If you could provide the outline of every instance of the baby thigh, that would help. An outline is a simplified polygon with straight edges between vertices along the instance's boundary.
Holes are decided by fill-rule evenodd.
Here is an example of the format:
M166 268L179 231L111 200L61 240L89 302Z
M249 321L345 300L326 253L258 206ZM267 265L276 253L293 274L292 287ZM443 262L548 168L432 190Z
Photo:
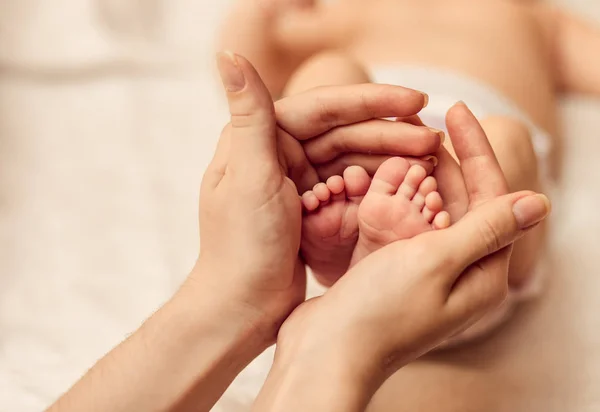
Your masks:
M529 128L521 121L510 117L500 116L484 118L481 122L507 180L511 192L530 190L538 192L542 190L539 174L538 161L534 148ZM543 225L528 233L522 240L516 243L510 263L509 283L512 288L518 289L522 286L526 286L532 276L544 243L546 229Z
M285 87L284 94L287 96L297 94L316 87L323 86L334 86L354 84L371 83L370 78L363 66L348 55L342 52L332 51L327 51L315 55L310 58L300 66L292 76Z

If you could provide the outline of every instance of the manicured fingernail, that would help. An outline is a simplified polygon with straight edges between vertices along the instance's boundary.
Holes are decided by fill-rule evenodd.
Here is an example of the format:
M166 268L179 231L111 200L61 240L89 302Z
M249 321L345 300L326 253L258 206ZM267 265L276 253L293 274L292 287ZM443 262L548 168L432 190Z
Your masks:
M427 107L429 103L429 98L428 94L421 92L423 94L424 98L423 108Z
M513 213L520 229L526 229L539 223L545 219L551 213L551 204L549 200L546 196L539 194L534 195L523 198L516 202L513 207Z
M445 143L446 135L444 131L438 129L432 128L427 128L431 131L439 135L441 143L439 144L442 145Z
M217 63L220 75L224 86L227 92L235 93L244 89L246 85L246 80L243 72L238 62L237 56L231 52L227 51L225 52L218 53L217 58Z
M420 159L427 161L432 163L434 167L438 167L437 166L439 162L438 158L435 156L426 156Z

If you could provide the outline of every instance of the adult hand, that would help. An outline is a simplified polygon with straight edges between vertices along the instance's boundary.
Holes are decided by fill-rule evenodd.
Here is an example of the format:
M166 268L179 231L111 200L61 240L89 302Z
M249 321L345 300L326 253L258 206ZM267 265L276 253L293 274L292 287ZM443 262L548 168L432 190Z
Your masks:
M423 94L396 87L361 87L322 91L279 102L277 112L261 80L247 61L223 54L220 58L221 73L227 90L232 118L221 137L216 155L203 180L200 218L201 222L202 247L198 263L184 285L173 298L154 314L133 334L94 366L78 383L51 407L51 411L119 411L209 410L239 372L275 338L279 325L294 307L304 299L304 267L298 260L301 212L299 196L287 173L291 171L300 183L318 178L318 172L324 173L336 163L325 161L313 168L298 139L320 141L335 160L335 153L367 147L350 125L355 124L370 133L373 129L360 122L379 114L397 116L419 110L423 103ZM439 136L427 131L421 135L431 151L439 148ZM336 128L351 137L340 142L341 137L333 132ZM404 98L407 102L407 107L396 100Z
M283 401L289 410L307 410L363 410L370 398L385 379L408 362L427 352L473 323L502 302L507 292L508 261L511 244L544 219L549 213L549 202L544 196L530 192L502 195L506 190L504 178L485 135L475 118L464 105L458 105L449 114L449 123L461 126L451 128L451 135L460 163L446 163L451 177L447 184L466 189L468 213L449 229L429 232L408 240L393 243L367 257L350 271L321 298L306 303L295 311L281 329L274 369L257 403L257 410L281 409ZM452 199L458 206L463 203Z
M302 190L356 162L373 171L388 157L384 153L422 156L436 151L441 143L441 137L436 131L403 123L380 120L380 117L410 116L422 109L425 99L422 93L394 86L362 85L318 89L273 103L258 74L246 60L238 56L223 53L219 58L220 70L227 93L232 120L223 132L214 158L206 173L202 186L200 219L202 246L199 260L188 284L209 285L233 302L243 302L248 323L262 330L267 340L274 340L279 325L304 298L305 280L304 266L298 259L300 236L301 212L299 194L294 183ZM432 163L414 158L414 162L432 168ZM354 152L369 152L365 156Z
M275 110L287 168L301 193L312 188L317 183L325 181L333 175L341 175L348 166L360 165L372 176L384 161L395 156L407 158L411 163L423 166L428 172L432 172L435 161L431 155L437 151L444 139L444 132L424 127L416 115L427 103L428 98L421 92L396 86L373 84L362 84L345 86L321 87L275 102ZM382 119L393 117L410 120L395 122Z

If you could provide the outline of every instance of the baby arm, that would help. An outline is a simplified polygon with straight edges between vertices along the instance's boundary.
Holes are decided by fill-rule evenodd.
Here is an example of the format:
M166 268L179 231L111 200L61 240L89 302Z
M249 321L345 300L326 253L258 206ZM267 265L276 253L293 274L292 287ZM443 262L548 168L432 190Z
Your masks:
M303 57L290 48L285 46L280 42L277 28L285 13L303 5L310 5L310 0L238 0L228 14L221 28L217 46L219 50L228 50L243 56L252 62L265 82L272 96L276 98L280 96L284 87L291 75L302 62Z

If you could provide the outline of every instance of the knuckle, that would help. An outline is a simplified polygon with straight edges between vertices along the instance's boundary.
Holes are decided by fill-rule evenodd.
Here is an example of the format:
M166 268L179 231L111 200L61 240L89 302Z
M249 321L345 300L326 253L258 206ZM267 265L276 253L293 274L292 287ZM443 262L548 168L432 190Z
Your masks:
M323 102L321 102L320 107L319 115L319 119L320 123L324 124L329 129L333 129L338 126L338 122L339 120L337 114L327 105Z
M377 118L376 113L372 105L372 101L364 92L360 94L360 99L361 105L367 117L372 119Z
M346 151L346 147L347 137L345 128L336 128L324 134L320 139L315 140L315 146L319 146L320 155L327 160L331 160L333 158Z
M380 128L375 134L373 138L373 149L377 150L377 152L381 153L385 153L386 150L388 145L387 144L388 142L386 138L387 136L386 130L382 128ZM369 154L373 154L373 150L369 150Z
M238 108L238 110L232 110L230 124L231 122L232 127L239 128L251 127L274 122L275 116L275 110L273 105L263 105L253 101L243 105L245 108Z
M230 123L233 128L245 128L254 126L261 123L263 116L257 113L244 112L240 113L232 114Z
M486 246L488 254L492 254L501 249L501 238L499 232L493 223L486 219L484 219L479 222L478 230L480 241Z

